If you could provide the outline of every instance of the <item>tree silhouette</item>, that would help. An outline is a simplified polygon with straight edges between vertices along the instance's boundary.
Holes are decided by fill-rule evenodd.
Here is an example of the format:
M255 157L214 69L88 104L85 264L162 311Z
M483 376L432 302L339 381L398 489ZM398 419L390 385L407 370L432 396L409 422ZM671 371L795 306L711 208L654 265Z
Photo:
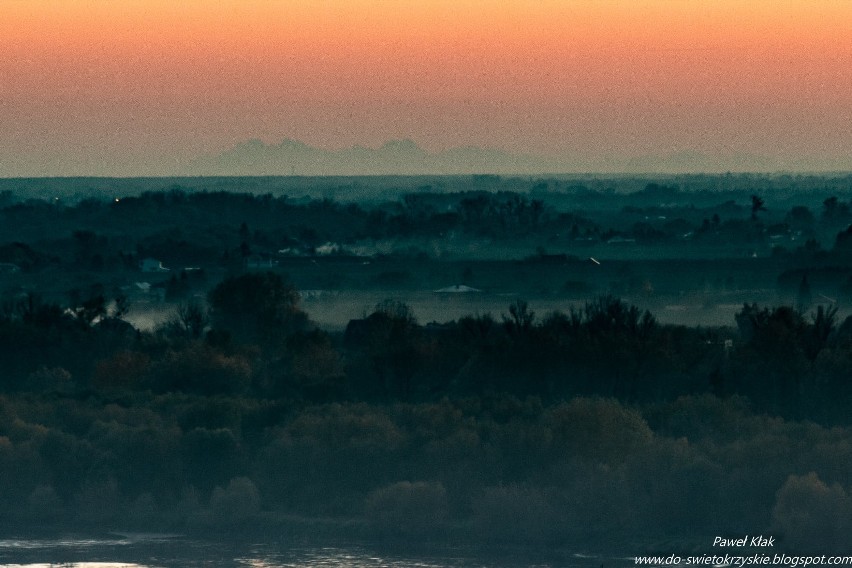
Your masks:
M279 343L282 338L292 333L306 329L309 323L307 316L299 307L299 294L293 286L285 281L277 274L270 272L263 273L250 273L224 280L210 292L211 320L214 327L231 331L236 339L268 345Z
M192 339L200 339L204 331L210 323L207 309L197 300L190 300L189 302L181 303L178 307L174 317L165 324L165 331L173 335L186 337Z
M363 337L361 341L363 351L380 383L383 394L407 398L411 395L414 376L420 366L421 357L418 349L420 330L409 306L401 301L385 300L376 306L374 312L364 320Z
M519 299L512 303L509 307L509 313L510 317L503 316L504 327L509 335L516 338L521 336L531 330L535 319L535 312L531 311L527 302Z
M797 295L797 308L799 312L804 313L809 309L812 301L812 295L810 285L807 278L807 274L804 274L800 283Z
M752 195L750 199L751 199L751 217L752 221L757 221L757 213L761 211L767 211L764 205L765 203L763 199L756 195Z

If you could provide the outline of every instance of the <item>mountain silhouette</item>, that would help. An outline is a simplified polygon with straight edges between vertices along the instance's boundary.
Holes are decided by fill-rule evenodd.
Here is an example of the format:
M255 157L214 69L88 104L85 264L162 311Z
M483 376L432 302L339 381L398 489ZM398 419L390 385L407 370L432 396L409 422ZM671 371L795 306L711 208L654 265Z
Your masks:
M813 171L849 171L850 160L801 159L797 162L784 162L769 156L736 152L708 154L688 149L668 154L653 154L631 157L600 159L574 159L511 153L498 149L473 146L455 147L433 153L423 149L410 139L389 140L376 149L360 146L336 150L325 150L291 139L284 139L280 144L268 144L253 138L219 154L203 156L192 161L180 174L195 176L245 176L272 175L326 176L379 175L434 175L511 174L532 175L566 173L661 174L746 172Z
M310 146L296 140L286 139L279 144L268 144L253 138L219 154L200 157L188 165L185 175L289 175L312 176L335 175L416 175L515 174L550 173L564 171L566 165L554 159L505 152L500 150L470 146L453 148L435 153L426 152L410 139L392 140L375 149L359 146L338 150L326 150Z

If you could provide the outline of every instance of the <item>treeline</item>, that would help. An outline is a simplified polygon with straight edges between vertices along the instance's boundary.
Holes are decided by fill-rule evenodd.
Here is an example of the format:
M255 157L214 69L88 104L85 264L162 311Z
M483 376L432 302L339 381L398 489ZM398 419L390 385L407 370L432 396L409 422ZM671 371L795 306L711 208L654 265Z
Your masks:
M369 205L322 200L296 200L282 196L172 190L104 200L88 199L73 205L35 200L8 203L0 209L0 262L13 264L28 273L59 264L69 269L98 271L134 268L140 258L153 257L175 266L209 266L243 260L253 254L272 258L284 249L288 254L309 255L331 242L339 255L357 244L396 239L440 238L535 239L541 248L568 250L596 243L623 242L658 245L688 242L693 245L772 246L778 256L798 254L798 260L808 260L822 253L824 262L848 259L850 204L835 197L827 198L818 212L799 204L787 210L768 209L757 195L741 203L729 202L696 209L677 188L650 184L638 193L641 205L623 205L613 210L601 211L588 204L585 210L573 196L540 192L530 194L473 190L455 193L410 192L398 200ZM635 200L628 196L615 196L625 204Z
M666 400L689 394L746 395L758 409L796 419L806 418L825 423L845 423L852 394L847 376L852 375L852 318L838 323L835 308L820 306L806 314L794 308L745 305L736 316L736 328L696 328L658 323L653 315L612 296L602 296L569 313L535 314L524 301L516 300L499 319L489 314L464 317L451 322L420 325L406 303L383 301L365 318L351 321L342 335L318 330L299 306L299 293L276 272L248 272L223 280L209 292L206 303L196 298L180 305L173 317L152 332L140 332L120 318L131 308L123 296L110 297L101 286L73 296L67 305L42 301L35 294L16 294L0 304L0 356L5 364L0 390L8 393L53 391L64 393L145 392L285 398L315 402L350 400L378 402L435 400L444 397L504 394L560 400L575 396L604 396L632 403ZM800 301L811 301L807 288L800 290Z

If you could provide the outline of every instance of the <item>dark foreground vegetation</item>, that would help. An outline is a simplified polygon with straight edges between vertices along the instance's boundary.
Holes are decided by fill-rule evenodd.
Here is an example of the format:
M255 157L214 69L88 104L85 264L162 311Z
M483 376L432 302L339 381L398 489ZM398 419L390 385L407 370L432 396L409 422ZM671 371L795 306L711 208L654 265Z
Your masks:
M839 317L836 303L817 302L817 290L842 292L847 280L848 204L828 200L820 217L790 212L787 237L802 245L768 253L779 284L797 305L770 307L759 298L744 304L727 327L693 327L665 324L615 294L624 283L571 286L589 298L574 310L537 314L521 299L508 299L502 312L423 324L401 300L384 301L339 332L319 329L304 312L299 293L277 264L250 261L259 249L293 249L306 266L324 260L317 250L326 239L354 245L376 232L488 234L491 239L536 239L563 226L577 247L607 231L525 196L483 194L447 197L463 209L429 206L408 198L392 215L322 201L292 206L279 198L169 192L110 202L83 202L72 206L18 201L4 208L6 234L20 235L0 247L7 263L0 323L0 525L3 531L105 530L290 534L546 544L638 542L677 538L707 540L706 535L774 534L785 549L824 553L849 550L852 525L852 320ZM153 271L176 310L152 331L136 329L122 318L138 307L120 283L137 278L139 258L155 257L195 269L180 274ZM731 226L712 216L695 230L714 232L708 246L731 234L728 251L769 242L763 200L754 195ZM570 259L541 250L525 261L532 271L570 265ZM655 186L642 199L670 199L678 191ZM657 233L639 226L630 239L650 238ZM410 270L430 260L421 247ZM294 236L287 214L305 226ZM226 203L209 210L209 199Z
M0 494L7 528L117 528L137 530L307 531L313 533L563 543L767 530L795 546L845 547L852 516L849 471L852 449L849 418L852 339L848 325L836 326L830 309L808 319L793 309L744 306L737 318L738 332L659 325L652 316L611 297L601 297L577 312L536 317L519 300L500 318L470 317L438 326L420 326L404 304L386 301L365 319L353 321L341 337L314 328L298 305L296 292L274 273L250 273L223 281L210 292L210 310L190 303L155 333L142 333L94 306L91 313L28 300L5 311L0 326L4 371L0 409Z

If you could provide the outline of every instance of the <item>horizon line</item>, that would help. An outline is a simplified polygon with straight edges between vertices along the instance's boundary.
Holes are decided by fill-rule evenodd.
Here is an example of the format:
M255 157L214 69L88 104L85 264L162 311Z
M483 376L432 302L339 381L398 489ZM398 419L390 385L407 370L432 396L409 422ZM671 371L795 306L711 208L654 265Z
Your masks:
M415 178L434 178L438 177L455 178L487 176L492 177L540 177L544 176L559 177L569 176L574 177L590 176L631 177L736 176L761 176L765 177L788 176L840 177L852 176L851 170L803 170L799 171L785 170L759 171L755 170L731 171L648 171L636 172L624 171L532 172L506 172L502 173L488 172L454 173L386 173L364 174L226 174L200 174L196 175L178 174L112 175L57 175L7 176L0 174L0 180L7 181L22 180L75 180L96 179L100 180L161 179L214 179L259 178L313 179L336 178L373 178L392 177Z

